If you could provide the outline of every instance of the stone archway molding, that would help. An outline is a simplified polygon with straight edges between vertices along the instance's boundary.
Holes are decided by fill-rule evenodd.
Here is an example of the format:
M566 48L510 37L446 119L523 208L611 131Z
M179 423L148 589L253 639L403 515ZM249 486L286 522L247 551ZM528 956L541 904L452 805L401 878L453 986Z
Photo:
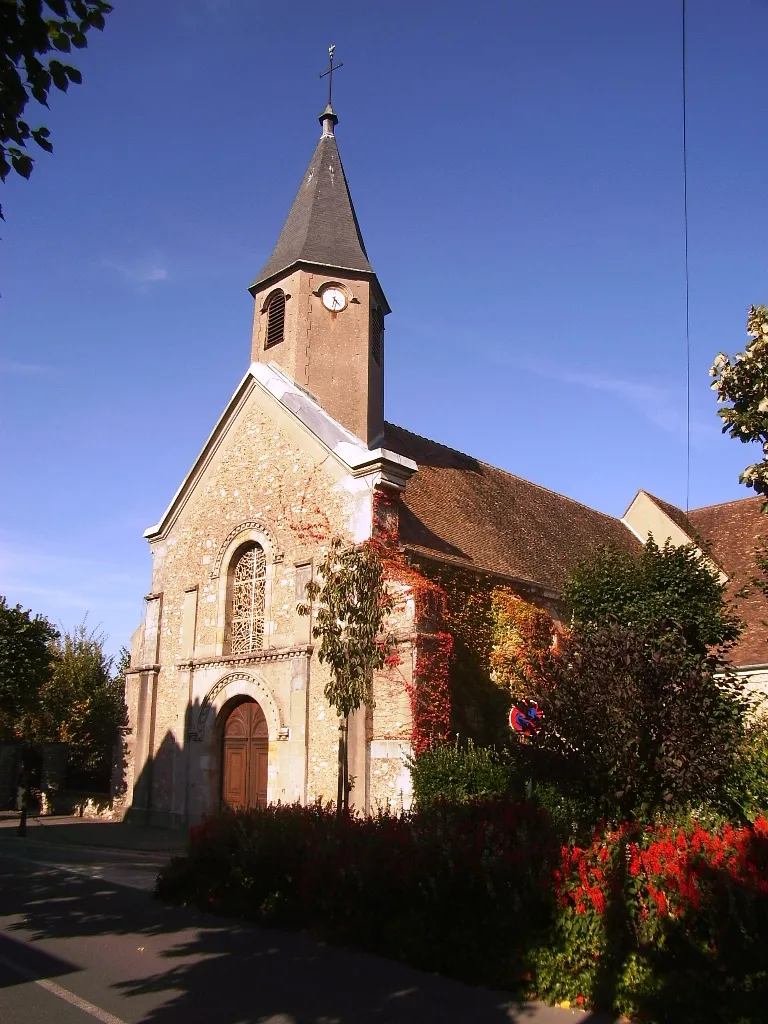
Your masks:
M284 726L279 707L266 683L256 675L246 671L235 671L225 675L215 682L201 703L195 728L189 733L190 741L203 742L209 723L214 721L222 707L233 698L239 696L249 697L259 703L266 718L270 742L277 739L280 731Z
M283 561L283 554L278 546L273 529L261 520L250 520L241 523L232 530L222 542L219 547L211 574L211 579L219 578L225 557L231 549L235 541L242 536L243 540L253 539L248 535L255 533L267 541L271 549L270 560L275 563Z

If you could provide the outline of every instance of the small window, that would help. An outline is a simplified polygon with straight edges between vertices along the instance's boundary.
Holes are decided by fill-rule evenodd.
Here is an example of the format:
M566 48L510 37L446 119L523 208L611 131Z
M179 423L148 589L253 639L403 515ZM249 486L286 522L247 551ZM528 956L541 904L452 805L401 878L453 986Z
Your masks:
M284 337L285 309L285 293L280 289L274 291L267 301L266 307L267 311L267 323L265 349L283 341Z
M374 306L371 311L371 346L373 357L377 364L380 365L383 345L384 323L383 315L381 311L378 307Z

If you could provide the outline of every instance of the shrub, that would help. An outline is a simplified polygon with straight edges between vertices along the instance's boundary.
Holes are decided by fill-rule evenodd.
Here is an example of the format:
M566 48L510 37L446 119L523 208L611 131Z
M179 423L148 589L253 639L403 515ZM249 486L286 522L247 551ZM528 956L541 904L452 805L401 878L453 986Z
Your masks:
M410 759L408 765L413 781L415 803L420 809L441 801L460 803L479 798L490 799L503 797L512 790L516 782L512 764L493 748L476 746L470 738L464 745L457 739L453 745L437 745Z
M532 804L492 801L454 806L436 804L417 814L405 816L380 815L372 818L337 817L332 809L316 805L261 808L246 812L227 812L192 830L186 857L174 859L158 876L157 895L172 902L187 902L223 913L277 925L306 927L328 938L403 959L419 967L474 981L513 986L520 984L525 968L524 937L546 928L552 905L550 876L558 851L544 814Z
M721 672L715 656L693 654L680 634L671 628L661 638L614 624L600 627L577 626L551 658L534 694L544 711L544 726L536 744L561 756L568 773L563 779L582 777L607 816L646 815L659 806L683 807L702 802L717 804L743 746L749 703L738 680Z
M538 749L536 745L514 741L504 750L478 746L471 739L462 744L458 738L454 744L433 747L408 762L414 786L414 804L420 810L439 804L459 804L477 800L512 799L530 799L543 811L550 823L553 835L563 840L573 837L589 836L602 816L601 809L592 796L586 792L579 773L574 774L567 762L546 750Z

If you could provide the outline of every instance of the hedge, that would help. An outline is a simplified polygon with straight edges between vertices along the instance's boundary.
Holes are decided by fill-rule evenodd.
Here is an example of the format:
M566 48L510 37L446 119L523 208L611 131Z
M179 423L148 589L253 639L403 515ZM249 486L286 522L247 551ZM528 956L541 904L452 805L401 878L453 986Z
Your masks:
M241 813L227 812L192 830L186 856L172 860L159 876L156 893L164 899L269 924L307 928L325 938L396 957L422 968L556 1002L610 1009L642 1022L756 1024L765 1021L768 990L768 821L762 817L742 828L725 823L705 827L693 818L642 825L635 822L597 829L588 843L560 842L551 817L532 801L491 800L452 805L437 803L405 816L337 817L331 806L273 806Z

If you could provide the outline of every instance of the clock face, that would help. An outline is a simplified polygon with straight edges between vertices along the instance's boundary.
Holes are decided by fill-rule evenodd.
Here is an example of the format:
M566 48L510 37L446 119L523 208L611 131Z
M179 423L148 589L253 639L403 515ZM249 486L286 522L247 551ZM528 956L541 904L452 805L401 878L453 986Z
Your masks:
M322 301L325 307L332 311L339 311L344 309L347 304L347 298L344 292L340 288L330 287L323 291L322 296Z

